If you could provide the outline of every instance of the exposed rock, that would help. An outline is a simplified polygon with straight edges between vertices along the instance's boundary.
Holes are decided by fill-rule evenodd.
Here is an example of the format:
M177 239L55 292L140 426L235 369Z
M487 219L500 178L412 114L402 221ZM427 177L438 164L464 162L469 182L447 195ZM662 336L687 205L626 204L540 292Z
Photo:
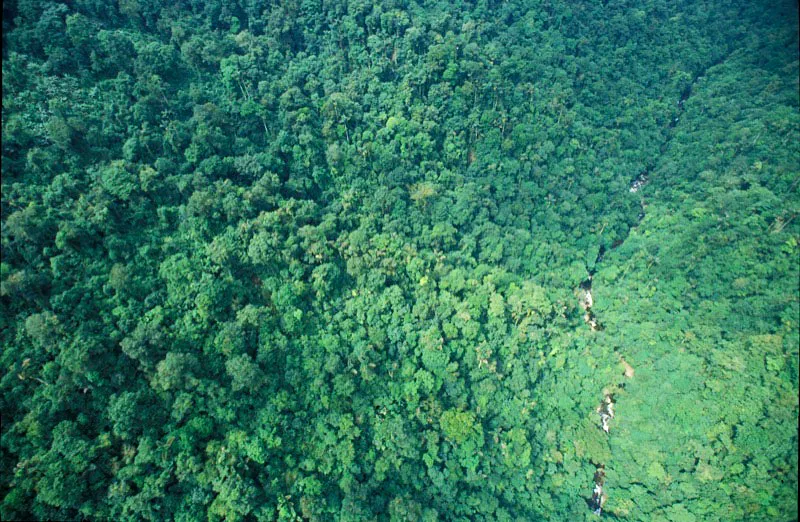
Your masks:
M631 193L635 193L639 191L648 181L647 171L646 171L637 176L631 183L629 190Z
M592 313L591 309L594 303L593 298L591 284L592 286L592 276L589 274L589 278L580 284L580 306L585 311L584 320L590 327L594 331L598 331L602 329L599 323Z
M635 371L633 367L621 356L620 357L620 361L624 368L624 376L628 378L632 378L634 375Z
M607 433L609 433L610 428L609 424L610 420L614 418L614 403L612 395L606 395L604 399L596 410L600 417L600 427Z
M607 497L604 492L603 488L605 480L605 468L604 464L599 464L594 475L594 484L593 493L590 502L590 506L596 516L602 514L602 509L607 499Z

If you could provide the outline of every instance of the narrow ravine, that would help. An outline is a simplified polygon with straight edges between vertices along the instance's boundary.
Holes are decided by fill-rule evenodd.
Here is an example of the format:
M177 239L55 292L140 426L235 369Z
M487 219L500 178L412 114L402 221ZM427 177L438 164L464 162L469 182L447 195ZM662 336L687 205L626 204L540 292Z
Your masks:
M636 176L629 182L629 193L637 194L648 183L653 169L658 165L660 159L668 149L675 134L674 130L685 112L685 103L693 94L696 84L705 77L709 69L724 62L732 52L728 52L705 67L693 77L692 81L684 88L677 102L677 114L667 123L667 134L659 149L659 154ZM603 330L603 326L592 309L595 301L592 291L593 278L606 253L606 248L602 245L592 268L587 267L587 277L579 286L579 303L584 313L583 320L595 332ZM592 495L588 503L594 514L600 516L608 497L605 491L606 463L598 463L594 474ZM604 398L596 410L598 417L598 427L610 437L611 423L615 415L615 399L612 393L604 393ZM644 219L647 205L643 194L639 196L641 209L636 224L629 228L624 239L613 244L610 249L614 250L621 246ZM617 352L616 355L624 370L623 374L626 379L633 378L635 369L627 362L622 354Z
M705 77L709 69L722 63L730 56L731 52L728 52L694 75L693 79L683 90L677 103L678 110L676 115L667 123L667 135L659 149L659 154L636 176L629 182L629 193L638 193L649 181L652 169L659 163L659 158L665 153L674 137L674 129L682 117L685 111L685 103L693 94L696 84ZM592 291L592 280L598 266L604 259L606 252L605 246L601 246L592 269L587 267L587 278L580 284L581 308L585 311L584 320L594 332L602 330L602 326L591 309L594 302ZM615 250L625 242L630 235L632 231L636 229L645 217L646 203L643 194L640 198L641 211L638 216L636 224L629 228L625 237L612 245L610 250Z

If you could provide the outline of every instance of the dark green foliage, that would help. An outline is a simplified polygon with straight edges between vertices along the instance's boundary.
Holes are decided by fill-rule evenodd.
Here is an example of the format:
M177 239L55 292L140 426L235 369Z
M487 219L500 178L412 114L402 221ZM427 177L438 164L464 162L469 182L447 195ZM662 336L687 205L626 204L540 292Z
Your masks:
M597 520L589 507L595 470L605 464L604 515L624 521L788 520L796 516L800 225L797 6L736 1L508 2L172 2L124 0L114 3L16 0L3 5L2 261L0 265L2 458L0 517L4 520ZM616 409L609 435L600 429L596 407L611 395ZM593 298L589 320L580 305L590 284Z

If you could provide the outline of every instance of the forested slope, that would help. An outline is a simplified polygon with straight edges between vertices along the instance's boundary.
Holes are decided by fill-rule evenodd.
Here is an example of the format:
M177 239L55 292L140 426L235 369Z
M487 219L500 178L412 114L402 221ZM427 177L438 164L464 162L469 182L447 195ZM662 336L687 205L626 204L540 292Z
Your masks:
M596 340L614 347L637 369L619 399L618 431L609 438L614 469L607 476L618 488L608 507L630 519L704 520L792 519L796 504L797 463L798 281L798 236L784 233L798 212L796 189L798 183L797 98L799 77L796 50L778 35L752 44L758 52L736 51L697 79L672 139L653 170L650 183L640 191L646 210L644 219L620 248L609 254L594 280L595 312L609 326Z
M791 3L676 1L304 2L62 2L16 0L3 5L2 319L2 467L0 516L5 520L591 520L596 471L604 466L602 517L623 520L789 520L796 517L800 218L797 8ZM597 408L607 396L617 412L604 432Z

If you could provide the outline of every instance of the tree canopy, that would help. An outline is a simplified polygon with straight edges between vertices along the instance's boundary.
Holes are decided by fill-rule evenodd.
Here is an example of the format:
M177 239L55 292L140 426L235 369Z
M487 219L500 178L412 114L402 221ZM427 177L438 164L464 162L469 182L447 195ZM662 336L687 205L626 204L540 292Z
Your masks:
M14 0L3 3L2 118L2 260L0 264L1 428L0 518L4 520L447 521L616 520L673 522L791 520L798 511L798 355L800 339L800 126L797 7L793 2L485 0L298 1Z

